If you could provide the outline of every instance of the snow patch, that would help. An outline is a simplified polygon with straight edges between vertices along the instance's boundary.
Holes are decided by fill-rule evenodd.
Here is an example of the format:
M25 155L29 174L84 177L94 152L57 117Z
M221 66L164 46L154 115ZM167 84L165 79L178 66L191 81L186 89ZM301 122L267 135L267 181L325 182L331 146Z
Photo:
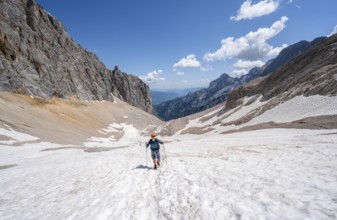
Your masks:
M185 129L193 127L201 127L209 125L216 121L219 117L217 115L203 122L200 121L204 118L205 118L209 117L214 114L218 113L224 107L222 106L218 108L217 108L209 113L200 117L189 121L189 122L184 129L177 133L178 134L179 134Z
M255 124L273 121L277 123L283 123L290 122L298 120L309 117L321 116L326 115L337 115L337 96L331 96L333 97L316 95L314 96L305 97L303 96L298 96L293 98L288 101L281 104L272 109L267 111L263 114L255 118L247 124Z
M1 128L0 126L0 135L2 135L14 140L9 140L1 141L0 139L0 144L9 144L9 145L13 144L17 142L30 141L34 141L40 139L38 138L24 133L18 132L14 130L9 126L5 124L2 125L6 127L7 128Z
M248 105L246 105L253 97L245 97L243 104L227 112L219 117L216 116L202 123L200 121L204 116L190 121L185 128L176 134L181 134L181 132L187 128L196 127L210 127L216 129L207 133L213 134L234 129L239 129L246 126L255 125L268 122L285 123L294 121L309 117L329 115L337 115L337 96L324 96L316 95L307 97L303 96L297 96L285 102L280 104L256 117L246 123L239 125L232 124L227 126L221 126L221 124L212 125L214 122L222 118L221 123L229 123L237 120L255 111L262 106L268 103L269 101L261 102L262 95L254 102Z
M241 109L233 113L229 116L225 118L225 119L221 121L225 123L237 120L246 115L250 113L261 106L267 102L262 102L260 101L262 97L261 95L257 100L249 105L245 105L250 99L245 98L246 103L243 104Z
M114 134L108 137L92 137L88 139L88 142L84 143L84 146L89 147L112 147L129 146L129 145L137 143L138 140L140 136L140 131L137 129L132 126L134 125L129 125L124 123L120 124L114 123L109 125L107 129L101 129L105 132L102 132L106 134L117 132L122 132L123 136L118 140L115 139L115 135Z

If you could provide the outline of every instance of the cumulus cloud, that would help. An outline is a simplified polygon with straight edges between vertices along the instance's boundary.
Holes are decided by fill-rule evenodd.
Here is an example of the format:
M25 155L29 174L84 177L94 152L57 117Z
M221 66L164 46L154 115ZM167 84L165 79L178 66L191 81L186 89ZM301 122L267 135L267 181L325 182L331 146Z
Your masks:
M155 70L151 72L144 76L139 76L139 78L143 80L146 83L150 84L154 84L158 82L159 81L163 81L166 79L160 76L160 75L163 71L160 69L157 70Z
M240 76L245 75L249 72L248 71L247 69L238 69L240 70L236 69L232 71L230 75L233 77L242 77Z
M259 67L264 65L264 62L259 60L252 61L250 60L243 60L239 59L236 63L233 64L233 67L237 68L231 72L233 73L229 74L233 77L240 77L247 74L251 68L255 67Z
M328 36L328 37L332 36L332 35L337 33L337 25L336 25L333 30Z
M285 44L280 47L273 47L266 42L281 32L285 28L285 24L288 18L284 16L281 19L273 23L271 27L267 28L260 28L254 32L250 32L246 35L236 39L233 37L229 37L221 41L221 47L216 51L212 53L211 52L204 54L204 60L209 61L221 60L227 58L236 58L246 60L256 60L268 57L272 57L277 55L281 50L287 46Z
M203 72L207 72L213 70L212 66L208 65L203 67L202 65L200 68L201 71Z
M179 71L175 73L177 74L175 75L184 75L186 73Z
M182 67L180 68L192 67L196 68L201 66L200 62L197 60L195 55L193 54L188 55L187 57L183 58L179 61L173 65L173 68L175 68Z
M256 66L259 67L264 65L264 62L259 60L252 61L248 60L242 60L240 59L235 63L232 65L236 68L240 68L245 69L256 67Z
M276 11L279 6L279 1L277 0L264 0L260 1L257 3L252 3L252 0L246 0L241 6L239 10L237 11L237 15L229 18L232 20L238 21L244 19L248 19L250 20L254 18L264 16Z

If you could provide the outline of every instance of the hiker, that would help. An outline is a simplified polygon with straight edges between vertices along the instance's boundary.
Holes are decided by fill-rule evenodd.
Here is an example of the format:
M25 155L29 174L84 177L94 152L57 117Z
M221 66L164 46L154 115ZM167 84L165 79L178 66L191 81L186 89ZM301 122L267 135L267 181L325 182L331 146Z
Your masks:
M158 144L165 144L162 141L156 138L156 134L154 133L152 134L151 135L151 139L146 143L146 147L149 147L150 145L151 152L151 156L153 160L154 165L154 169L158 169L156 168L160 166L160 145Z

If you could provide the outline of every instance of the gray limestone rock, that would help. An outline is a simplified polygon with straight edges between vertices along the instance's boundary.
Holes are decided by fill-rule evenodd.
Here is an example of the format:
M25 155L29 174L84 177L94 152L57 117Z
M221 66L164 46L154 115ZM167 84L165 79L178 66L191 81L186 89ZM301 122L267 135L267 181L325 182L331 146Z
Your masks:
M53 16L47 12L33 0L0 0L0 90L35 96L48 99L54 96L63 98L76 97L80 99L97 100L113 100L113 95L131 104L148 112L152 112L152 104L151 97L148 86L135 76L128 75L122 72L117 68L111 71L98 59L96 55L84 49L73 40L67 33L63 25Z

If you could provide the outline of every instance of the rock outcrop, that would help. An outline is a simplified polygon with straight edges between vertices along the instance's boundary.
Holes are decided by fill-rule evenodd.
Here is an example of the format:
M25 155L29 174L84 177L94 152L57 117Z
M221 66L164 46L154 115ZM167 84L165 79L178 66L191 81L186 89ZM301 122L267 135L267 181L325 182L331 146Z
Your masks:
M95 100L113 100L113 95L132 105L140 108L148 112L152 112L152 104L150 92L148 86L135 76L125 74L116 67L113 71L107 69L105 65L98 59L96 55L84 49L73 40L67 33L63 25L53 16L47 12L33 0L0 0L0 90L22 94L37 96L41 98L50 98L54 96L64 98L68 98L74 96L80 99Z
M199 112L212 107L227 100L227 95L235 89L260 77L266 76L272 73L281 67L281 66L310 48L326 39L326 37L321 37L309 42L305 41L301 41L282 50L276 58L269 60L263 67L255 67L250 70L248 74L238 78L233 78L226 74L222 74L219 78L211 82L208 88L199 90L193 93L189 93L188 95L164 102L158 105L154 106L154 111L161 119L168 120L179 118ZM235 92L239 93L247 88L243 86L240 90ZM229 104L230 106L233 101L231 100ZM246 86L250 88L250 85Z

